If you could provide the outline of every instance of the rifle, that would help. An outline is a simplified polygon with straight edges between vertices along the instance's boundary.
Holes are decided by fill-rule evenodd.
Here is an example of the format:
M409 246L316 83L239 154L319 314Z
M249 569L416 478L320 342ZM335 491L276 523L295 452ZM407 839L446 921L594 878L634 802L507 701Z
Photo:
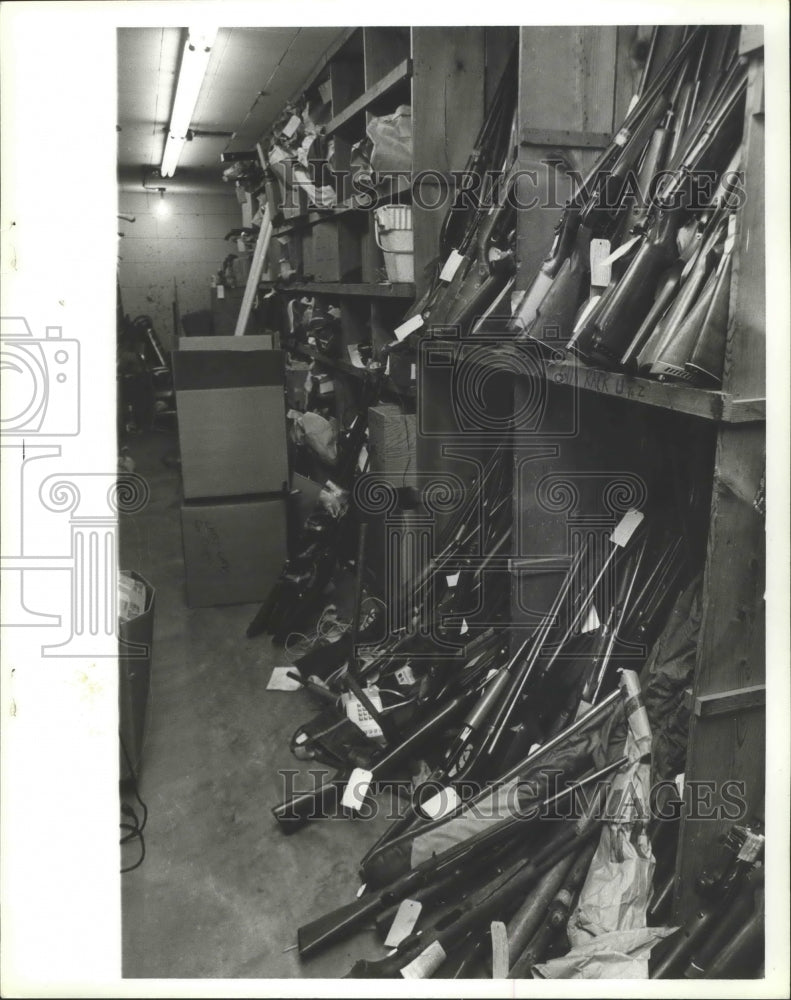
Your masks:
M694 952L684 973L684 978L715 978L712 972L722 960L720 956L722 951L733 947L733 942L748 924L756 909L756 896L764 887L764 868L756 868L746 877L743 890L731 904L718 925Z
M674 978L680 975L702 943L715 933L724 915L733 904L742 907L738 897L745 893L753 900L756 880L761 879L755 868L748 872L741 868L738 879L729 883L726 890L714 895L711 901L698 908L678 931L666 938L651 956L650 979ZM721 888L723 884L721 880L716 887Z
M520 956L538 929L552 901L565 879L575 860L573 854L569 854L545 874L507 925L509 956ZM514 964L510 962L512 970Z
M729 236L726 240L723 252L716 273L715 285L707 311L701 324L694 347L685 366L686 371L695 383L711 388L717 388L722 384L731 284L733 237Z
M763 963L765 914L763 900L763 893L759 893L754 911L713 959L705 973L706 979L742 978L749 974L755 975L757 968Z
M679 165L658 194L658 204L652 229L645 237L620 281L609 286L584 324L573 336L568 347L588 360L610 364L622 357L631 332L644 321L650 309L661 276L677 259L676 237L681 224L689 215L689 183L693 171L703 170L714 159L717 163L734 140L731 131L746 90L746 72L742 66L741 71L733 75L730 88L722 98L716 102L711 114L685 148Z
M552 618L548 615L528 657L503 702L484 739L472 757L470 767L484 773L491 770L491 765L498 743L521 701L522 694L535 669L552 621L562 605L573 583L585 548L580 550L580 562L573 563L551 611ZM621 549L620 543L612 542L612 546L595 576L594 580L570 616L569 623L553 651L541 668L541 678L548 675L562 650L589 610L598 587ZM632 510L637 526L642 522L643 514Z
M514 979L524 978L530 971L544 956L553 939L566 927L571 911L572 903L585 880L599 842L594 841L586 844L578 854L566 876L561 887L550 904L542 925L538 929L523 952L513 964L509 972L509 978Z
M482 125L464 170L464 175L485 178L495 164L502 161L506 143L511 132L517 94L518 48L514 45L492 100L490 109ZM469 245L471 230L475 228L486 201L486 191L479 194L477 185L474 190L465 192L478 203L463 210L452 207L446 214L439 237L440 256L444 262L452 249L458 249L464 245Z
M321 948L350 934L385 909L402 900L411 897L411 893L457 870L462 870L473 859L481 857L521 833L520 823L537 818L541 809L573 794L577 789L600 781L622 767L628 758L622 757L546 800L528 815L518 814L496 823L492 828L480 832L459 844L454 845L428 859L377 891L367 893L360 899L337 909L298 929L298 943L300 954L306 958ZM565 831L564 843L575 841L577 833L573 829ZM544 864L541 851L537 853L530 865ZM552 859L551 852L547 852L551 861L545 868L553 867L559 857Z
M648 369L652 374L675 374L681 363L681 375L685 375L683 365L690 354L706 314L713 290L713 285L705 286L712 271L712 259L715 248L722 238L722 233L726 218L722 206L716 197L713 203L716 207L704 228L700 244L681 273L681 285L677 295L636 358L636 366L638 370Z
M653 128L645 128L645 120L649 110L656 111L656 100L662 95L692 49L699 42L703 28L696 27L626 116L620 128L565 207L555 231L555 240L548 256L541 265L513 320L513 330L523 335L535 322L544 299L566 260L570 257L577 242L577 232L581 224L583 210L593 198L611 170L618 169L622 178L629 167L625 154L625 147L629 147L629 156L636 156L647 141ZM585 238L578 251L575 271L584 267ZM630 143L638 129L642 144ZM543 325L547 327L551 325L548 320ZM573 284L579 285L578 278Z

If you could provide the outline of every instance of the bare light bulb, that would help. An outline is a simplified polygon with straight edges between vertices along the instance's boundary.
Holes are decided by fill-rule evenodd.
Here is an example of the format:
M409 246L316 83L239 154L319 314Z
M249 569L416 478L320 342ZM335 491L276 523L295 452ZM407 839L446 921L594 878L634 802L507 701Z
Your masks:
M164 198L164 190L160 190L159 195L159 199L156 203L154 211L157 217L164 218L170 214L170 209L168 204Z

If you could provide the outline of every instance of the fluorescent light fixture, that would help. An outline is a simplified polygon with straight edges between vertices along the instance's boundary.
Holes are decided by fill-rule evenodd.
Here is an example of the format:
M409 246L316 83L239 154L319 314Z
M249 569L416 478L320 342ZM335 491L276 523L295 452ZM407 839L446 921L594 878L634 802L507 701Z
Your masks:
M214 28L190 28L182 57L168 137L166 143L160 172L162 177L171 177L175 172L183 146L186 140L195 108L211 55L211 51L218 29Z

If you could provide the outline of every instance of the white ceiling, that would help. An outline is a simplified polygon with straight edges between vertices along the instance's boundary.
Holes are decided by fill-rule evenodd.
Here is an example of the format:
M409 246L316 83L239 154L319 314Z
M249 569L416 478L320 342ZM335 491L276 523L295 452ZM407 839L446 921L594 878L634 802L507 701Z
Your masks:
M235 133L233 137L197 137L185 145L174 177L152 183L175 191L210 191L222 188L220 154L226 150L248 150L259 140L288 99L294 97L332 43L350 29L335 27L220 28L193 117L192 129ZM145 173L160 168L186 29L159 26L155 28L122 28L118 30L118 183L123 190L141 190Z

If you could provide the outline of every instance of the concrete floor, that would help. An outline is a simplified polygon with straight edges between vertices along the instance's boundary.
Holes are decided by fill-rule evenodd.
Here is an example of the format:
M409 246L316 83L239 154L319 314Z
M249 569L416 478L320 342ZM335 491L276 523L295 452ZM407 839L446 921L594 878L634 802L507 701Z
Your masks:
M297 927L334 907L353 900L359 884L356 864L387 824L382 816L362 822L343 819L314 821L295 834L283 836L268 810L283 797L279 769L300 769L304 775L297 788L312 787L307 766L296 761L287 747L294 728L318 709L310 694L266 691L272 666L288 663L282 650L274 649L266 636L250 641L243 634L258 605L191 610L186 607L180 529L180 476L172 463L178 442L172 431L134 435L127 443L138 473L150 483L151 499L144 511L121 519L120 531L121 567L140 571L157 589L148 731L138 787L149 809L145 860L140 868L123 876L123 973L125 977L240 978L340 977L345 974L357 958L380 958L385 950L368 930L303 964L295 948ZM124 847L124 864L135 861L137 846Z

